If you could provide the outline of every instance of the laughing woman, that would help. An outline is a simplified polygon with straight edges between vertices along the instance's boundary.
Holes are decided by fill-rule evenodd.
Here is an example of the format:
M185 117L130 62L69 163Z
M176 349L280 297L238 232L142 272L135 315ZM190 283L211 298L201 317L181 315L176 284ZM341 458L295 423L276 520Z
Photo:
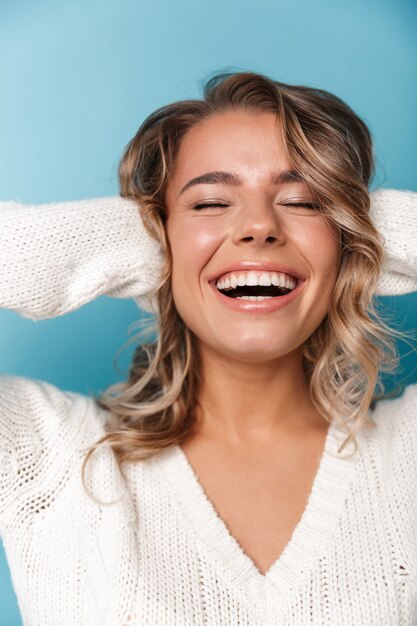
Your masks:
M397 295L417 290L417 193L391 190L368 191L373 172L373 151L368 127L343 101L323 90L284 84L258 74L243 72L217 75L206 84L203 99L174 102L155 111L142 124L120 160L120 197L35 206L3 202L0 213L0 304L31 320L61 316L104 294L117 298L132 298L155 317L156 340L138 346L128 378L94 398L59 389L46 382L7 375L0 378L0 528L24 624L35 626L62 624L124 626L267 626L284 625L351 626L417 623L417 385L410 385L400 397L387 397L379 377L382 371L393 371L398 364L394 339L405 336L385 324L375 306L374 295Z

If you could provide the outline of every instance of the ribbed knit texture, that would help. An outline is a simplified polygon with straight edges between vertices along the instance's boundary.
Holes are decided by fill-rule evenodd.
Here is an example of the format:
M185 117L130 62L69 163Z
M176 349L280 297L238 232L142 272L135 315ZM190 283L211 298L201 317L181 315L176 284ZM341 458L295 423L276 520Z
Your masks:
M87 467L87 484L98 498L114 504L98 505L82 489L81 467L86 449L103 435L108 413L87 396L57 388L49 383L10 375L0 376L0 530L25 626L416 626L417 616L417 385L410 385L400 398L380 401L370 415L378 427L358 433L359 452L351 458L335 451L346 436L332 423L306 508L283 553L265 575L261 574L219 518L180 446L173 446L149 460L127 465L125 482L110 449L96 451ZM62 315L103 294L119 298L131 297L151 311L150 292L156 283L162 259L158 246L146 233L134 203L116 197L29 207L14 202L0 203L0 305L35 320ZM372 194L371 216L385 239L385 261L377 293L398 295L417 290L417 193L381 190Z

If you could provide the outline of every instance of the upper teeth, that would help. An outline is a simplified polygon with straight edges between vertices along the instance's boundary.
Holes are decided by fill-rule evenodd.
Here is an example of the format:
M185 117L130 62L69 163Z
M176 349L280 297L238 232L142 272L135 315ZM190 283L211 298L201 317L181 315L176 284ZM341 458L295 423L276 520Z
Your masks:
M273 285L290 289L294 289L297 281L293 278L283 273L264 271L265 272L250 271L242 273L236 273L232 272L217 280L216 285L217 289L234 289L238 286L255 286L259 285L264 286L268 286Z

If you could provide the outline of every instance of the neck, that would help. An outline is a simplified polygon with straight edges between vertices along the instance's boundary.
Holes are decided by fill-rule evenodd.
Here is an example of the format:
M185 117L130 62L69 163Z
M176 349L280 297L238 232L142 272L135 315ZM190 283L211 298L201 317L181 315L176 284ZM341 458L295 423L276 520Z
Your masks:
M305 431L325 427L325 421L318 413L311 401L303 367L301 349L271 361L255 363L240 361L214 351L209 346L203 346L200 351L203 376L196 413L196 434L237 446L254 443L269 443L283 437Z

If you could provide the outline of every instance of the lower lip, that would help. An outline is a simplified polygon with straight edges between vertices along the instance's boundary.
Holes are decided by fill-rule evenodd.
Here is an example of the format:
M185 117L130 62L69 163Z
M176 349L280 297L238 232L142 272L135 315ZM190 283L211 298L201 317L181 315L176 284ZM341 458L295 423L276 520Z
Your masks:
M299 282L294 290L285 295L274 297L264 300L257 301L243 300L226 296L217 289L214 284L210 283L211 288L213 289L217 297L223 304L231 309L236 311L256 313L271 312L278 310L295 300L300 293L305 282L305 280Z

